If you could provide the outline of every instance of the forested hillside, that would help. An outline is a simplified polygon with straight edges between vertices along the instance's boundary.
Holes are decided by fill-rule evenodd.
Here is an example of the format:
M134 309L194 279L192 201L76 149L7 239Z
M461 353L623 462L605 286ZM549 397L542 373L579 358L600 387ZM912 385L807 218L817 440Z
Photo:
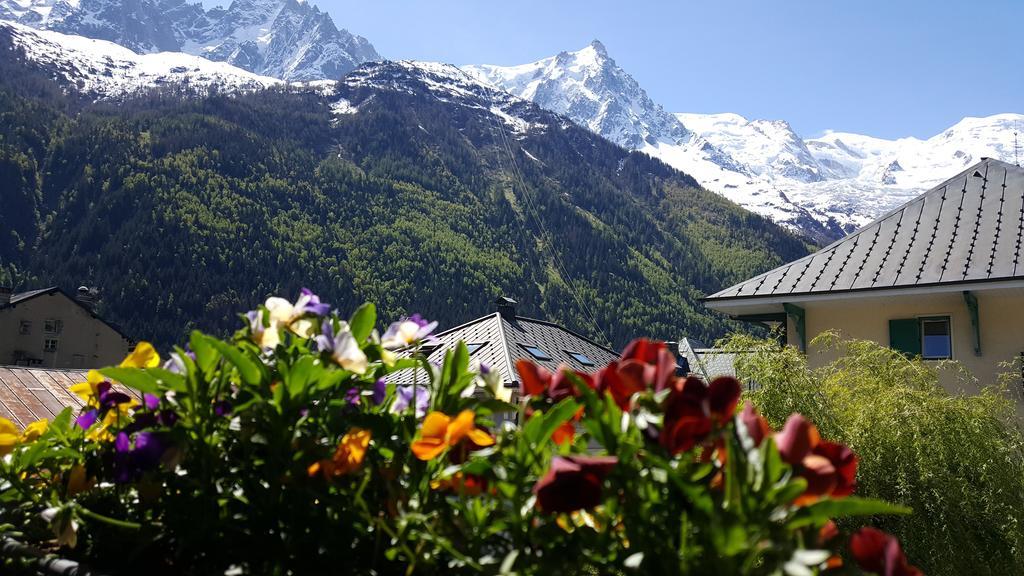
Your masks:
M0 270L21 289L56 284L72 289L84 283L101 288L102 313L132 336L169 345L195 326L223 334L238 325L236 315L270 294L293 295L305 285L344 311L367 299L378 303L383 319L417 311L448 326L490 312L496 295L516 297L522 314L550 319L619 346L634 336L714 338L728 330L727 322L705 310L697 300L704 294L806 253L806 245L779 227L697 187L692 179L640 153L631 153L530 104L523 104L531 129L511 135L491 111L453 104L435 96L400 64L373 64L403 89L389 89L367 83L340 84L335 93L277 90L241 95L150 94L117 104L83 102L21 63L15 53L0 45ZM359 111L340 115L331 110L341 95Z

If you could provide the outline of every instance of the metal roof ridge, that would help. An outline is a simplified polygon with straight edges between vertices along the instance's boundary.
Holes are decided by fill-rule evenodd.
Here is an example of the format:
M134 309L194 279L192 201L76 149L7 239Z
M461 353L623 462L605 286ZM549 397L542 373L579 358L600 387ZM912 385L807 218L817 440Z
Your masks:
M505 362L508 367L508 373L513 382L519 383L517 377L518 373L516 367L513 363L505 330L506 319L501 316L500 312L496 312L490 316L494 318L499 322L498 336Z

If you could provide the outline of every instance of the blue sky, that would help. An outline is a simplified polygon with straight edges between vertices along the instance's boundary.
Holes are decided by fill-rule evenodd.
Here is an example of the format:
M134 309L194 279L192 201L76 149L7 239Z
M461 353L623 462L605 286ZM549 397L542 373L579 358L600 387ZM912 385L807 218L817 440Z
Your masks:
M786 119L804 137L818 136L827 129L859 132L881 137L932 136L965 116L1024 111L1024 0L964 2L894 0L873 2L733 0L682 1L530 0L499 2L479 0L309 0L331 13L338 25L368 38L383 56L393 59L416 59L463 63L519 64L584 46L596 37L606 44L611 56L639 81L653 99L672 112L735 112L751 118Z

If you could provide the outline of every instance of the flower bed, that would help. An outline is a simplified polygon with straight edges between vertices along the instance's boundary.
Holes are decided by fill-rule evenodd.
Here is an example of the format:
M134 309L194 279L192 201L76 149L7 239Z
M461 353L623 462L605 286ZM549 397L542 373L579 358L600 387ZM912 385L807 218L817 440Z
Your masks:
M245 317L245 325L227 342L194 331L187 347L172 350L165 361L144 342L120 365L90 373L88 381L72 388L87 404L77 415L66 409L51 423L38 422L21 432L0 420L1 530L27 543L48 547L110 574L471 573L813 574L828 571L915 574L894 538L868 527L842 535L832 519L909 512L882 502L854 497L857 457L846 447L820 439L813 424L796 414L776 434L749 404L739 410L740 384L726 377L709 383L676 377L674 358L663 344L639 339L628 346L619 360L590 375L565 369L552 373L526 360L517 364L525 400L512 406L497 399L498 376L482 365L471 369L468 350L460 343L438 367L417 352L435 326L416 317L398 321L379 337L373 305L364 305L345 321L306 290L294 303L275 297ZM389 374L413 369L423 380L404 387L387 382ZM141 402L112 388L111 380L140 391ZM495 425L501 413L516 413L520 425Z

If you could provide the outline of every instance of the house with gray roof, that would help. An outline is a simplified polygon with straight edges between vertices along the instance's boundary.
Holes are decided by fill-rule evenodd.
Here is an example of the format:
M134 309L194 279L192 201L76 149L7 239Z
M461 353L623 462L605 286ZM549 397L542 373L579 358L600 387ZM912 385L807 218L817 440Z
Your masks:
M838 241L814 253L716 293L703 300L706 306L741 320L783 327L787 343L813 353L812 338L828 330L839 330L844 337L872 340L914 356L930 360L956 359L971 372L981 386L996 383L998 374L1006 370L999 364L1023 357L1024 347L1024 169L995 159L985 159ZM952 374L943 374L943 385L965 388ZM812 365L833 359L827 354L809 354Z
M476 370L482 364L500 374L506 401L514 401L519 398L520 384L515 365L519 359L528 359L552 371L563 365L582 372L593 372L619 357L617 352L588 338L549 321L534 319L516 315L515 300L503 297L497 300L497 311L436 334L437 342L425 350L430 361L439 364L443 362L446 353L461 341L466 343L470 356L470 364ZM411 369L395 373L392 381L398 384L411 384L415 376Z
M128 337L115 325L105 320L95 312L96 293L83 285L73 297L57 286L22 292L13 292L10 287L0 285L0 365L9 365L83 369L99 367L118 363L129 351L132 344Z

